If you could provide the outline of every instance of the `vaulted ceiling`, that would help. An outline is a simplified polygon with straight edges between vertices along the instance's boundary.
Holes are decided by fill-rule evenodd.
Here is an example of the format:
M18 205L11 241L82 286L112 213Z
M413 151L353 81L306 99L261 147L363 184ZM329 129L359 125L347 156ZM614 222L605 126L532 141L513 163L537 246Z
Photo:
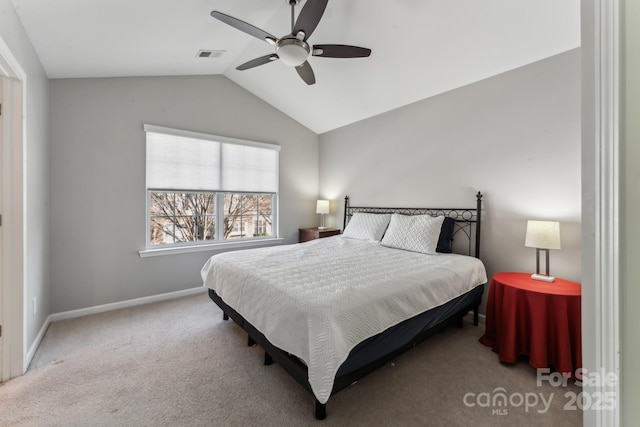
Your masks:
M319 134L504 72L575 48L580 45L580 1L574 0L330 0L322 20L309 40L311 44L349 44L373 49L370 57L354 59L309 58L318 83L309 87L293 69L278 61L244 71L237 71L235 67L254 58L274 52L272 46L212 18L209 13L216 9L280 37L291 32L290 8L286 0L12 0L15 7L49 77L64 78L222 74L315 132ZM199 50L221 51L210 58L197 58ZM305 4L304 0L296 9L296 15Z

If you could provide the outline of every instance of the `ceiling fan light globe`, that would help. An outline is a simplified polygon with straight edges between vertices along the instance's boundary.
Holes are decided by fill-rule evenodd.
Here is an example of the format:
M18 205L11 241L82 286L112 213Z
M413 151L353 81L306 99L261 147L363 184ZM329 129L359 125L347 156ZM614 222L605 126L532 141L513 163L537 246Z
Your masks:
M295 39L284 39L278 44L276 52L280 60L287 65L296 67L301 65L308 59L310 52L310 48L305 42Z

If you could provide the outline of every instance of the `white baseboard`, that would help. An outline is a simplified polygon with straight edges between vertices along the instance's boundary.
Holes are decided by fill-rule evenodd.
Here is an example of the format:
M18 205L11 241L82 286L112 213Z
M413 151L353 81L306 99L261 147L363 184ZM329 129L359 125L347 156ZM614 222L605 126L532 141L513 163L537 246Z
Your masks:
M168 300L191 295L206 291L208 288L202 287L184 290L144 297L106 304L52 314L50 317L51 322L81 317L94 314L142 305L157 302Z
M86 316L120 309L133 307L151 303L164 301L206 292L208 288L201 287L183 290L117 302L57 313L49 315L45 321L25 357L23 374L28 368L49 326L53 322Z
M39 331L34 341L28 351L24 357L23 370L22 374L26 373L33 358L40 344L43 339L48 328L51 322L51 314L46 319Z

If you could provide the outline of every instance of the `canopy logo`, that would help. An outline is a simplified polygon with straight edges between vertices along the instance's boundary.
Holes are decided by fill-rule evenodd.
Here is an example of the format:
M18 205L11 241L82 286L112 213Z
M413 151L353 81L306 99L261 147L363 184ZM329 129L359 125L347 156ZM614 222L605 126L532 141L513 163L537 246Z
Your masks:
M492 408L492 415L508 415L508 408L515 408L524 407L527 414L531 409L536 409L538 413L546 413L549 409L555 393L551 393L548 398L542 393L531 392L521 393L513 393L507 394L506 388L498 387L491 392L471 393L473 392L466 393L463 398L463 403L468 407L475 407Z
M589 372L584 369L577 369L573 377L568 373L551 372L550 368L538 368L537 372L536 387L543 387L547 385L554 388L565 388L566 390L562 395L564 399L563 410L612 410L616 408L617 402L615 391L611 391L618 383L618 376L614 373L606 373L602 370L598 372ZM468 407L478 407L491 409L492 415L504 416L509 414L510 408L524 408L525 412L536 411L540 414L544 414L548 412L556 395L554 392L548 393L529 391L508 393L504 387L497 387L493 391L476 393L468 392L463 397L463 403ZM609 389L609 391L598 391L594 392L576 391L574 387L567 388L570 378L573 378L577 387L585 386Z

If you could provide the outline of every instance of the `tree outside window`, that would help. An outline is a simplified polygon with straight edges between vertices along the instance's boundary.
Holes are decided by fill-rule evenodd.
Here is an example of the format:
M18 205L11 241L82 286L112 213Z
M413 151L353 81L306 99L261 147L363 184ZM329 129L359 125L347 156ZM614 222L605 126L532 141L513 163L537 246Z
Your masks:
M215 240L216 221L218 216L217 203L222 202L223 228L223 240L265 237L272 235L273 207L274 194L250 194L195 192L166 192L150 191L150 245L157 245Z

